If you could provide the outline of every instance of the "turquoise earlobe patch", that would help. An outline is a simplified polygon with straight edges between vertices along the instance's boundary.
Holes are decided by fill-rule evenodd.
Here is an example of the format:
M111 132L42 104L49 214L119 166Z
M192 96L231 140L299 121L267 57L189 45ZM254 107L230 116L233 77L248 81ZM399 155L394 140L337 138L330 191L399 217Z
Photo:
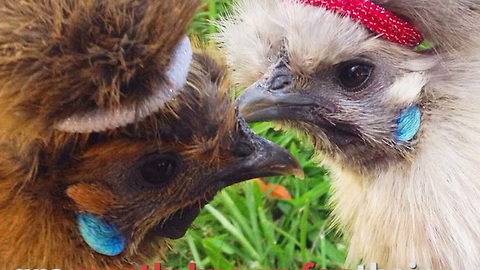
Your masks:
M79 230L86 243L94 250L99 253L104 255L111 256L115 256L119 254L124 250L126 245L126 241L115 226L105 221L94 215L90 214L82 213L83 214L78 214L77 218Z
M421 112L418 106L412 106L407 108L402 111L400 116L397 121L396 137L395 138L396 141L402 141L402 142L411 140L418 132L420 128L421 122Z

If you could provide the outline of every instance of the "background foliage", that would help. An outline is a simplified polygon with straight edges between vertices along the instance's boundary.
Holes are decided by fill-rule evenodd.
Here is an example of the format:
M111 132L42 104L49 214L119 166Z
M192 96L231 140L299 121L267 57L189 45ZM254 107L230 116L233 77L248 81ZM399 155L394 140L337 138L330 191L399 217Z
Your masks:
M195 262L198 269L300 269L305 262L313 262L317 264L316 268L337 269L344 263L346 249L341 236L330 228L329 209L327 205L330 184L328 175L324 169L316 165L311 159L312 152L309 144L294 132L276 131L269 122L253 125L254 130L261 135L288 149L300 162L305 170L305 179L301 180L291 176L273 177L266 179L270 183L276 183L287 189L293 199L281 199L271 194L275 189L259 185L258 181L250 181L228 188L219 194L213 202L206 206L184 238L173 244L174 252L167 260L166 267L185 269L189 262ZM190 30L190 35L196 36L202 42L209 43L209 35L216 32L216 28L210 22L214 21L231 8L232 0L208 0L199 10Z

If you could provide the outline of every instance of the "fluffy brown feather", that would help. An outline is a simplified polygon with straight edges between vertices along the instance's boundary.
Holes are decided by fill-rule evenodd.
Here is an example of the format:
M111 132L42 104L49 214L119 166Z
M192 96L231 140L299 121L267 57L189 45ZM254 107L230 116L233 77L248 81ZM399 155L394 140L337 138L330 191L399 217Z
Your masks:
M185 29L200 1L140 1L122 0L118 1L96 0L79 1L75 0L33 0L20 2L7 0L0 3L0 15L3 19L0 26L0 116L2 120L0 131L1 136L13 137L22 146L27 142L38 140L48 140L52 126L61 119L66 118L79 111L87 111L97 108L112 110L122 105L135 104L168 82L163 75L174 47L185 34Z
M128 269L148 263L169 251L169 239L181 238L203 207L225 186L256 177L300 171L298 165L286 151L255 135L237 114L227 82L225 66L203 52L194 53L186 83L179 91L172 94L166 93L158 110L127 125L96 132L70 133L55 128L56 122L72 115L83 115L97 109L107 112L113 110L136 109L155 91L170 91L165 71L175 47L182 38L198 1L136 1L132 0L8 1L0 2L0 108L0 215L4 221L0 224L0 262L2 269L112 269ZM86 242L80 231L76 216L86 213L113 224L127 244L119 255L104 256Z

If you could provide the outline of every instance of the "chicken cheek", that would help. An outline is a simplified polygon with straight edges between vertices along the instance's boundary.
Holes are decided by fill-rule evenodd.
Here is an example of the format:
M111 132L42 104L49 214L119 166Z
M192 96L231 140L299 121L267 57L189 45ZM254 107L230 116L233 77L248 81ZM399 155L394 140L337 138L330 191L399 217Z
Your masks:
M89 183L81 183L69 187L66 191L67 196L72 199L75 203L78 210L81 211L97 215L102 215L106 213L111 207L115 202L115 195L108 189L97 184Z

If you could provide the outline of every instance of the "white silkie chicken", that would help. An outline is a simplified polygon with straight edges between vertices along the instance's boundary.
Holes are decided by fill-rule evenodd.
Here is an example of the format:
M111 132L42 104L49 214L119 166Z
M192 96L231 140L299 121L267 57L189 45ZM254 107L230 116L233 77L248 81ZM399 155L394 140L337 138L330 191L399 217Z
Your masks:
M480 262L480 98L480 1L476 0L327 0L241 0L234 13L221 22L221 32L218 38L227 55L237 84L248 88L238 100L238 105L248 122L277 120L286 127L304 131L310 135L325 165L332 171L334 193L333 200L334 216L350 238L348 262L376 262L384 269L406 268L414 261L419 267L438 270L457 269L479 269Z

